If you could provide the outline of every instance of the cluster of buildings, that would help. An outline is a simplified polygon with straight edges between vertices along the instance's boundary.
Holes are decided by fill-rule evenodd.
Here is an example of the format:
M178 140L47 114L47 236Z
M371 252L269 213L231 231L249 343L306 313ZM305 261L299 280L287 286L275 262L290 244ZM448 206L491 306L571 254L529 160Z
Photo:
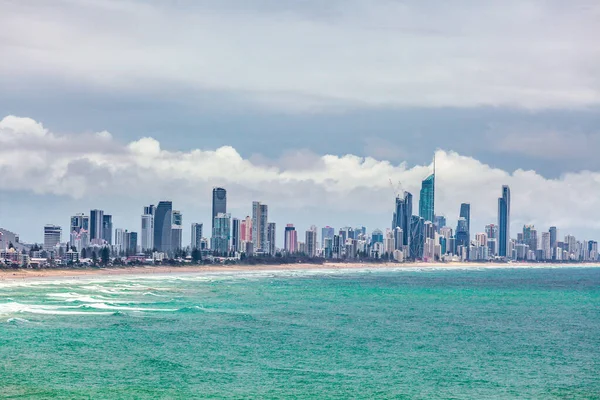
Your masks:
M178 258L190 258L194 252L202 257L238 258L253 256L280 256L300 254L307 257L317 257L334 260L356 260L379 259L403 261L526 261L581 262L598 260L598 246L596 241L579 241L569 234L560 242L556 226L540 233L531 225L525 225L514 239L510 234L511 195L509 186L503 186L498 201L498 220L485 226L484 232L471 234L471 208L469 203L461 203L456 227L447 226L446 217L435 215L435 163L434 172L422 181L417 214L413 212L413 195L407 191L396 195L391 227L384 230L376 229L368 235L365 227L344 227L338 230L328 226L319 229L313 225L301 235L293 224L287 224L283 229L283 247L278 246L278 232L276 223L269 220L268 205L257 201L252 202L252 215L239 219L227 212L227 190L218 186L212 190L212 212L209 235L205 235L204 224L199 221L191 224L191 243L182 244L183 218L181 211L173 209L172 201L161 201L157 204L143 207L139 232L113 227L112 216L99 209L92 209L89 214L79 213L71 217L67 235L64 241L62 226L44 225L44 241L42 245L30 245L21 243L17 234L0 228L0 261L22 265L48 262L75 263L98 258L103 251L112 257L142 262Z

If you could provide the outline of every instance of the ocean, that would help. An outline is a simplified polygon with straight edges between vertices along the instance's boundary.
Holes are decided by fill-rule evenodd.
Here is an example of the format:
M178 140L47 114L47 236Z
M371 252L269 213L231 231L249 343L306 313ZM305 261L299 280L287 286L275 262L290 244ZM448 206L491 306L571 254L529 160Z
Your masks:
M254 398L273 399L347 399L352 398L379 399L600 399L600 268L573 267L565 268L524 268L351 270L176 274L33 280L0 282L0 398L128 399Z

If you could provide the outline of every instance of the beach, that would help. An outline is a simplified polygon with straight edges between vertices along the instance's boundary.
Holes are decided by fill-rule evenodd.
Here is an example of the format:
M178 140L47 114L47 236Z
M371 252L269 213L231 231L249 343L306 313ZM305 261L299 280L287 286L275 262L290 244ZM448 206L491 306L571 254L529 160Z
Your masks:
M374 270L424 268L438 269L443 268L477 269L486 268L546 268L550 266L555 267L595 267L600 265L591 263L565 264L523 263L470 263L466 262L432 263L421 262L411 263L354 263L342 262L336 263L328 262L321 264L311 264L305 263L273 265L264 264L254 265L203 265L171 266L151 266L153 265L103 268L104 267L75 269L60 268L52 269L0 269L0 281L42 278L73 278L95 276L166 274L189 273L230 273L234 272L314 270Z

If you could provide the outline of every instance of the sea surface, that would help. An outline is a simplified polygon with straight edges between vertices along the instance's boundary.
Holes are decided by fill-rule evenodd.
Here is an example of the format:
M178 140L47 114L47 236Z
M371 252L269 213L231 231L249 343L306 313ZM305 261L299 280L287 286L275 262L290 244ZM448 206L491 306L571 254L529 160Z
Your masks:
M130 399L253 398L484 399L600 399L600 268L562 268L496 269L419 269L176 274L34 280L0 283L0 398Z

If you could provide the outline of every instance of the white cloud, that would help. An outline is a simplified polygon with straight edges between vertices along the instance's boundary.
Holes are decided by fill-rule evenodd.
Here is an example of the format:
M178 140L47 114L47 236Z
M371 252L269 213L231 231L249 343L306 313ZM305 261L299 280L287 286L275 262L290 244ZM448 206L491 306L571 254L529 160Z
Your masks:
M191 91L225 91L265 107L294 110L319 110L324 107L381 106L471 107L480 105L525 107L534 109L583 107L600 104L600 82L597 66L600 62L598 47L600 6L594 1L580 0L572 2L533 0L511 0L499 2L479 2L464 0L458 2L369 0L292 2L288 1L251 3L238 1L185 1L166 3L128 0L64 1L51 3L3 2L0 6L0 53L6 62L0 64L0 73L11 80L51 79L74 85L87 85L99 90L120 90L153 96Z
M179 152L162 149L159 142L151 138L143 138L127 144L120 143L108 134L65 135L51 132L32 119L9 116L0 121L0 137L3 141L9 137L13 140L11 151L4 151L0 161L0 183L3 193L25 191L43 195L49 194L94 200L103 195L141 205L153 200L168 198L180 203L199 205L209 203L211 186L223 185L230 190L229 202L232 206L249 205L252 200L264 200L274 209L298 209L318 208L333 213L341 210L355 214L392 215L393 194L389 180L400 183L415 196L414 210L418 210L418 194L420 182L429 172L430 165L410 167L368 157L327 155L317 156L312 153L291 153L294 162L287 165L280 160L273 164L257 163L243 157L232 147L227 146L212 150L197 149ZM600 223L592 217L600 207L600 173L587 171L567 174L557 179L547 179L533 171L517 170L511 173L488 166L475 159L440 150L437 154L437 211L453 221L461 202L471 202L476 231L482 229L484 224L495 221L501 185L510 184L513 195L513 228L526 223L533 223L544 229L551 224L567 229L599 229ZM20 139L36 136L40 146L32 146ZM85 137L86 147L81 146L81 137Z

